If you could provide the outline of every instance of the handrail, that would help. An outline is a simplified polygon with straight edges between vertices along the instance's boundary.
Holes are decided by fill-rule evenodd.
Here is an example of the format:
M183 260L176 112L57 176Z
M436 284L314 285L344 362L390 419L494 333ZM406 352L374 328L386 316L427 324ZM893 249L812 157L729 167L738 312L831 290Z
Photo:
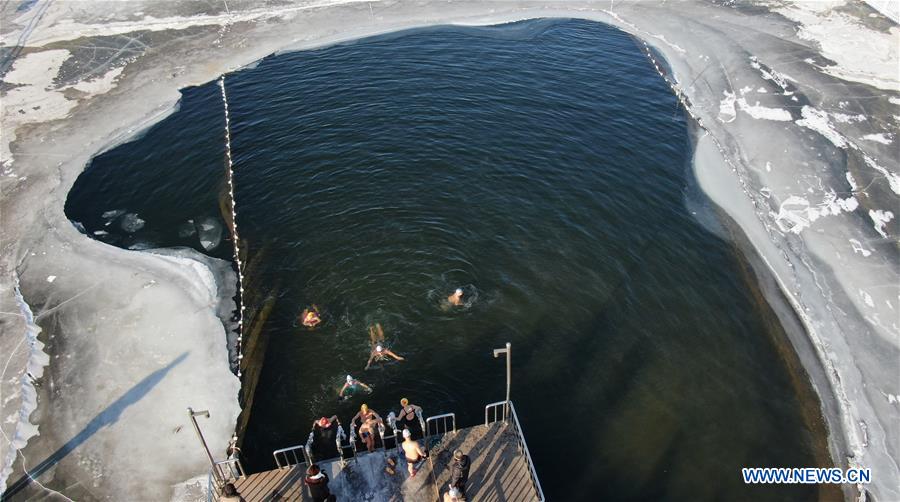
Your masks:
M382 452L384 457L387 458L387 449L385 441L385 433L386 429L383 422L378 422L377 430L381 442L382 448L381 446ZM396 438L395 434L393 437ZM376 447L377 450L377 444Z
M492 403L485 406L485 425L488 425L493 422L498 421L499 409L503 410L503 418L504 422L507 418L506 416L508 407L506 405L506 401L500 401ZM493 420L489 420L489 410L494 410Z
M519 449L524 454L529 470L529 474L532 480L533 485L538 493L539 502L545 502L544 494L525 440L524 435L517 417L514 406L512 401L501 401L489 404L485 408L485 425L489 425L490 423L499 421L497 418L498 412L495 410L500 409L504 410L509 409L509 414L512 418L512 424L515 431ZM488 412L489 408L495 409L494 420L489 422L488 419ZM507 421L509 417L504 413L503 421Z
M220 461L215 463L215 468L219 475L219 479L226 483L229 482L246 477L246 473L239 459L237 458L232 458Z
M213 480L213 472L211 468L208 472L207 497L207 502L217 502L219 498L217 489Z
M310 431L310 432L304 447L304 452L306 460L308 465L312 465L313 461L312 451L312 447L314 442L314 431Z
M273 451L273 455L278 469L288 468L295 465L307 462L306 455L305 445L297 445ZM297 455L297 450L300 450L304 456L302 462ZM283 465L278 455L283 455L285 461ZM291 456L294 461L290 462ZM289 454L291 454L289 458Z
M419 423L423 433L424 434L426 430L426 425L424 417L423 419L422 409L418 407L415 411L415 413L419 421Z
M445 434L448 432L446 427L448 418L452 419L452 432L456 433L456 420L455 413L448 413L444 414L428 417L426 421L426 429L425 433L426 437L430 437L435 434L431 434L432 427L432 423L437 424L439 419L441 420L440 424L442 425L440 434Z

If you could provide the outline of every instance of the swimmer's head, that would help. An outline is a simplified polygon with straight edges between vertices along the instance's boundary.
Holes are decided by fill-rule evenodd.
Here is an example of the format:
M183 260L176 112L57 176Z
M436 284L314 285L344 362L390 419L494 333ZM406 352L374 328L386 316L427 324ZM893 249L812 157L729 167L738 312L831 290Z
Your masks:
M360 408L360 410L363 414L364 413L368 412L369 408L368 408L367 404L362 404Z
M324 417L321 417L318 423L322 427L326 427L329 425L329 421L328 418Z
M352 384L354 380L352 376L350 375L346 375L346 382L350 384Z
M402 433L403 437L406 439L410 438L411 437L411 433L409 429L404 429Z
M380 345L376 345L375 350L380 353L381 352L383 351L383 347L379 344Z
M410 403L409 402L407 398L402 398L400 401L401 406L405 407L406 406Z
M459 288L457 288L454 293L457 296L462 296L463 292L463 290Z

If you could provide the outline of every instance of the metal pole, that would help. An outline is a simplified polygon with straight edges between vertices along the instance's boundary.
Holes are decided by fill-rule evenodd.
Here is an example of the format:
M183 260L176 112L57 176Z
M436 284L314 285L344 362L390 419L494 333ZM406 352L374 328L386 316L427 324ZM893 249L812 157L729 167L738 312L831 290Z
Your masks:
M511 384L511 343L507 342L504 349L494 349L493 353L495 358L499 357L499 355L505 353L506 357L506 400L504 404L504 421L508 421L509 413L510 392Z
M509 416L510 389L511 387L511 343L507 341L506 346L506 393L505 416L507 420Z
M212 471L218 485L221 485L223 481L216 467L215 461L203 436L196 419L196 416L200 415L209 418L209 412L206 410L196 412L190 407L188 407L189 416L191 420L197 435L204 448L205 451L210 462Z

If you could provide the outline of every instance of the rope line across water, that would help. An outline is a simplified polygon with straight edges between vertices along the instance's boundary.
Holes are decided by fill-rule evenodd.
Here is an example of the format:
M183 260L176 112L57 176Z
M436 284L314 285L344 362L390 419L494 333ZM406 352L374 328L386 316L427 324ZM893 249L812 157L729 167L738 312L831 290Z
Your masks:
M239 249L239 240L237 224L236 204L234 196L234 177L230 130L230 119L228 103L225 85L225 79L224 74L219 81L224 106L225 126L226 166L226 176L231 214L231 227L234 258L237 270L238 286L238 318L236 348L237 358L237 376L241 378L241 362L243 358L242 349L242 337L245 306L243 300L244 290L243 285L244 281L242 264Z

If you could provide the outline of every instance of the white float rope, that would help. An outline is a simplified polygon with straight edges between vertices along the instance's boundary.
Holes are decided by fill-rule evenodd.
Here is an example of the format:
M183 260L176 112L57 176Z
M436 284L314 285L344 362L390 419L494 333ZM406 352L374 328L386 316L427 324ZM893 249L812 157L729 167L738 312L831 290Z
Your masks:
M237 269L238 287L238 319L236 349L237 357L237 376L241 378L241 363L243 358L242 349L242 340L244 313L245 309L243 298L244 293L243 282L243 268L240 256L236 208L234 193L234 177L230 135L230 121L229 110L225 86L225 79L224 74L219 81L224 106L225 124L226 168L226 180L228 185L229 201L230 202L234 258Z

